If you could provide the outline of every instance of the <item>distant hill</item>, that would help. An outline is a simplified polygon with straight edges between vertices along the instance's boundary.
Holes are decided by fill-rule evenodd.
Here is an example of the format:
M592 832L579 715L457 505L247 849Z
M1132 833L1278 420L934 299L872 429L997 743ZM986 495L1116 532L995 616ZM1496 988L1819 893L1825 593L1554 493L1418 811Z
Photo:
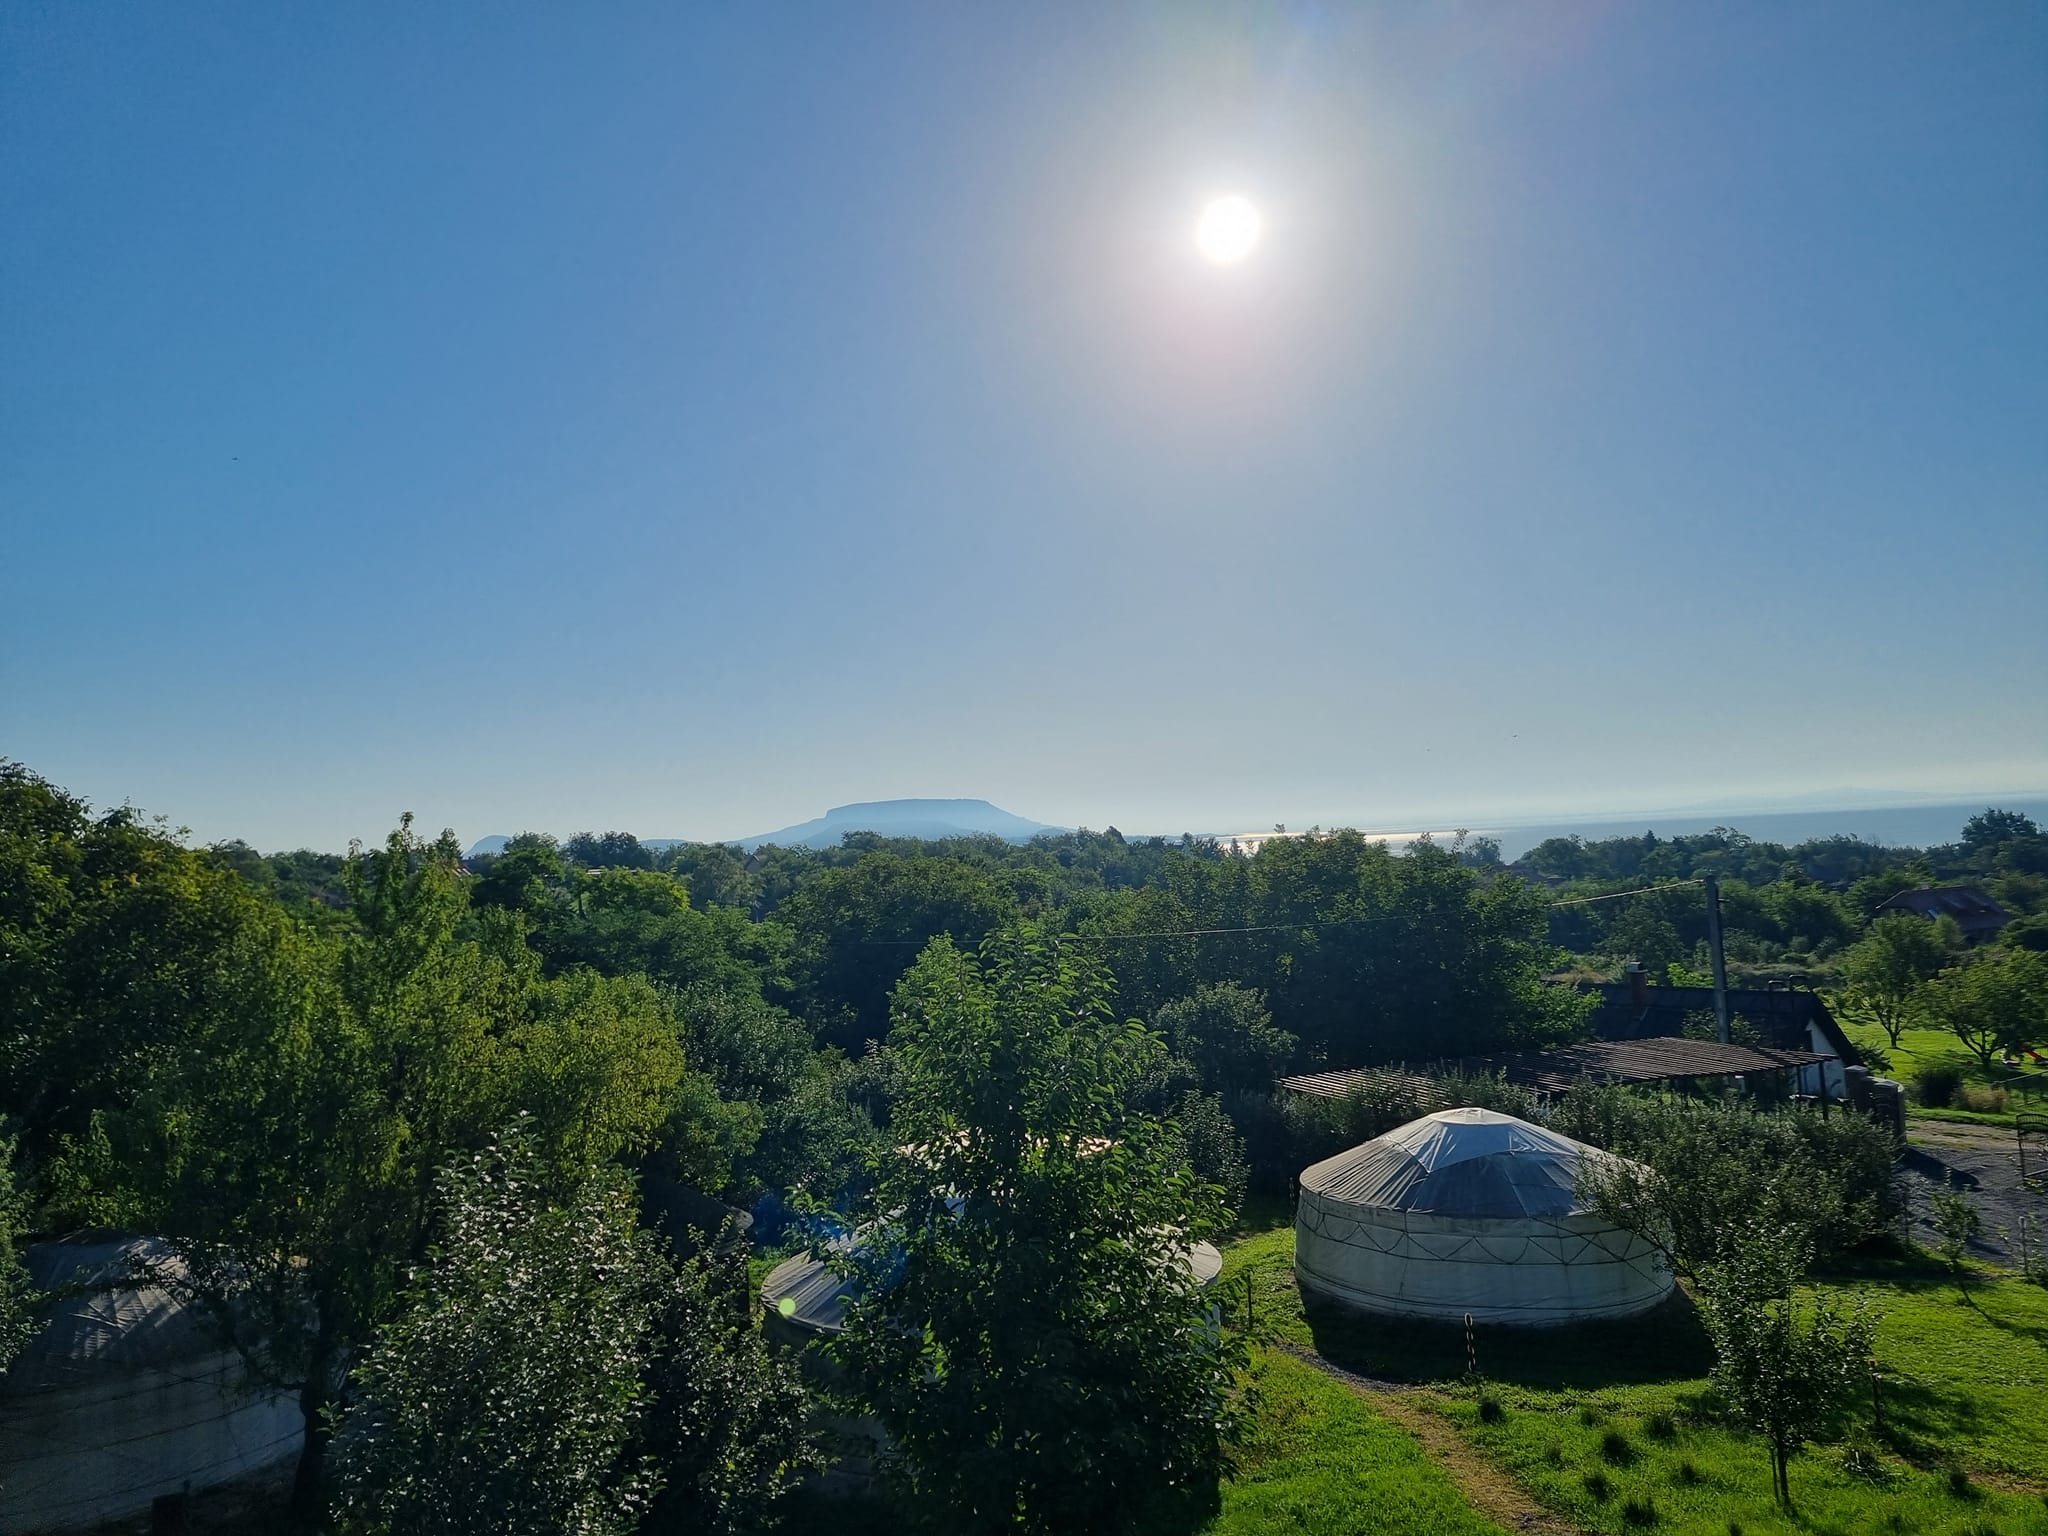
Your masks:
M870 831L886 836L930 839L991 834L1013 842L1023 842L1038 834L1066 830L1017 816L980 799L905 799L851 804L830 809L823 817L768 833L735 840L747 850L765 844L824 848L837 846L847 832Z
M931 839L992 834L1012 842L1025 842L1037 834L1067 830L1020 817L979 799L905 799L851 804L833 808L822 817L772 832L728 841L750 850L764 844L825 848L837 846L846 832L869 831L892 837ZM470 857L501 854L510 839L506 834L482 837L467 850ZM643 847L663 849L688 839L640 838Z
M478 839L466 852L465 857L493 856L503 853L510 840L509 835L497 834ZM638 840L643 848L659 851L668 849L688 840L675 838L642 838Z

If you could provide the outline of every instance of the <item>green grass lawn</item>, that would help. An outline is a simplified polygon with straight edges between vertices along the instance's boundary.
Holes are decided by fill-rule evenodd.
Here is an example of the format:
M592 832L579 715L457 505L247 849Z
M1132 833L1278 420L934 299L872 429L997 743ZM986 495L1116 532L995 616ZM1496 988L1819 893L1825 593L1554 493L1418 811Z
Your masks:
M1254 1378L1259 1404L1255 1433L1240 1454L1238 1471L1223 1487L1221 1511L1202 1529L1206 1536L1262 1536L1282 1532L1334 1536L1501 1536L1502 1528L1473 1511L1450 1478L1411 1434L1374 1411L1360 1394L1275 1348L1255 1351Z
M1966 1083L1979 1086L2009 1078L2014 1073L2000 1065L1988 1073L1954 1034L1942 1030L1921 1028L1903 1030L1898 1047L1891 1046L1882 1029L1870 1024L1844 1023L1844 1029L1854 1044L1883 1051L1891 1063L1889 1075L1908 1084L1909 1116L2011 1127L2015 1112L2025 1110L2048 1112L2048 1099L2013 1096L2005 1112L1989 1113L1957 1108L1925 1109L1912 1101L1912 1084L1922 1071L1932 1066L1951 1066L1961 1071Z
M1544 1506L1592 1531L1619 1533L1652 1530L1708 1536L1766 1533L2048 1533L2048 1291L2017 1279L1978 1272L1967 1304L1941 1269L1919 1258L1872 1264L1828 1279L1829 1288L1861 1293L1883 1314L1877 1335L1885 1405L1882 1429L1864 1403L1848 1418L1842 1445L1812 1448L1791 1465L1796 1514L1786 1517L1772 1503L1767 1450L1720 1420L1706 1382L1712 1351L1683 1298L1640 1320L1563 1330L1478 1329L1475 1362L1501 1415L1482 1421L1479 1391L1464 1383L1469 1358L1462 1328L1378 1323L1303 1311L1291 1280L1292 1230L1277 1229L1239 1241L1226 1254L1226 1277L1251 1275L1251 1315L1259 1334L1317 1352L1363 1375L1427 1386L1409 1399L1435 1410Z
M1947 1031L1927 1028L1910 1028L1902 1031L1899 1044L1894 1048L1881 1028L1873 1024L1844 1022L1842 1028L1856 1046L1881 1050L1892 1062L1891 1075L1903 1081L1911 1081L1925 1067L1938 1064L1956 1065L1972 1077L1982 1077L1980 1064L1955 1035Z

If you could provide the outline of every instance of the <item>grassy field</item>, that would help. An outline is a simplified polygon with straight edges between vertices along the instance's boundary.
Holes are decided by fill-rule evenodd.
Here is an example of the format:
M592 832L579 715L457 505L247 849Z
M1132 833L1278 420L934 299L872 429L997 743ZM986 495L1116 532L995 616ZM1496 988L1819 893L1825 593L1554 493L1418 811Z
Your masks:
M1987 1075L1982 1066L1951 1032L1932 1029L1909 1029L1902 1032L1899 1046L1891 1046L1883 1031L1872 1024L1844 1024L1845 1031L1857 1045L1882 1050L1891 1062L1890 1075L1908 1084L1909 1114L1913 1117L2012 1127L2017 1110L2048 1112L2048 1098L2013 1095L2002 1112L1983 1112L1962 1107L1927 1109L1914 1102L1912 1083L1928 1067L1945 1066L1957 1068L1973 1091L1982 1091L1986 1084L2012 1077L2012 1072L2000 1065Z
M1829 1278L1830 1287L1862 1294L1879 1310L1884 1422L1862 1404L1846 1423L1843 1444L1810 1450L1791 1466L1796 1513L1788 1518L1773 1504L1765 1447L1720 1422L1705 1380L1712 1352L1683 1298L1638 1321L1543 1333L1479 1329L1475 1359L1494 1409L1481 1416L1482 1391L1465 1382L1468 1360L1463 1329L1372 1324L1302 1311L1291 1280L1292 1231L1281 1228L1237 1242L1227 1255L1226 1276L1251 1275L1253 1327L1277 1346L1309 1349L1364 1376L1415 1387L1398 1398L1406 1411L1435 1414L1549 1511L1588 1531L1697 1534L1936 1532L1936 1536L2048 1533L2048 1291L2018 1280L1979 1274L1966 1303L1942 1270L1922 1260L1900 1260ZM1251 1531L1305 1529L1280 1523L1217 1528Z

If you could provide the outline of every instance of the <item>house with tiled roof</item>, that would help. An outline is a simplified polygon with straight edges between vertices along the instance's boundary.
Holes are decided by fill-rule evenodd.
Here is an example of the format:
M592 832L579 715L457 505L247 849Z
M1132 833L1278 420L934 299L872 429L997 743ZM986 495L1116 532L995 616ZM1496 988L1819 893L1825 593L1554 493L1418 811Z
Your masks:
M1953 919L1961 930L1966 941L1974 945L1992 941L2011 920L2011 915L1998 903L1978 887L1960 886L1928 887L1898 893L1876 908L1877 915L1893 912L1904 912L1931 921L1945 916Z

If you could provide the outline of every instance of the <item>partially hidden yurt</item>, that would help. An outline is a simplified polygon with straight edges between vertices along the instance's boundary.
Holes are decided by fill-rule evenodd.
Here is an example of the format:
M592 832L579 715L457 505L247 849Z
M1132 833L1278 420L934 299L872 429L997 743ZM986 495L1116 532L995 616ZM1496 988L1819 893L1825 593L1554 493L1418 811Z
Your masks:
M38 1333L0 1378L0 1532L63 1531L147 1513L155 1496L229 1482L297 1454L304 1431L299 1406L290 1396L247 1388L241 1363L198 1312L158 1285L137 1282L138 1265L176 1266L177 1261L152 1239L33 1244L24 1256L32 1281L45 1292L60 1292Z
M841 1332L847 1312L858 1293L859 1280L836 1271L826 1259L800 1253L784 1261L768 1274L761 1289L769 1333L795 1345ZM1183 1248L1180 1255L1199 1288L1207 1288L1219 1275L1222 1263L1220 1252L1208 1242L1195 1242ZM828 1247L841 1252L871 1241L871 1228L833 1241Z
M1301 1176L1297 1219L1296 1273L1303 1295L1381 1314L1452 1321L1546 1325L1625 1316L1651 1308L1670 1293L1674 1281L1655 1248L1592 1212L1580 1193L1581 1165L1611 1155L1511 1116L1471 1107L1430 1114L1309 1168Z
M804 1253L785 1260L768 1274L760 1290L765 1307L764 1332L787 1346L802 1350L808 1370L829 1375L831 1370L808 1345L841 1334L848 1311L859 1295L860 1280L835 1270L830 1260ZM816 1424L831 1452L830 1466L813 1484L822 1492L840 1494L868 1489L876 1479L877 1460L890 1440L876 1417L827 1413L822 1414ZM1219 1275L1222 1262L1218 1249L1204 1241L1183 1246L1178 1255L1199 1287L1206 1289ZM834 1240L826 1246L838 1254L856 1250L875 1253L871 1245L889 1240L878 1228L871 1226Z

